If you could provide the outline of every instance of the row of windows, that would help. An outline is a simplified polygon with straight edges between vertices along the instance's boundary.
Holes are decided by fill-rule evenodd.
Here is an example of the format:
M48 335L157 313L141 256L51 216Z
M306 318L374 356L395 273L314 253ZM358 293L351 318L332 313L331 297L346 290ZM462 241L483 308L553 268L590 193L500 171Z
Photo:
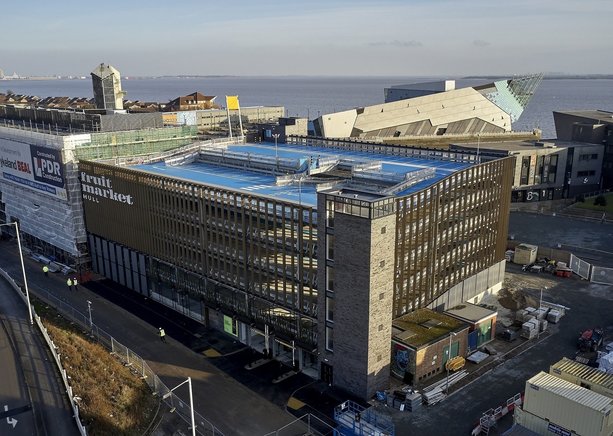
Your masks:
M593 176L595 175L595 171L593 170L586 170L584 171L578 171L577 173L577 177L584 177Z

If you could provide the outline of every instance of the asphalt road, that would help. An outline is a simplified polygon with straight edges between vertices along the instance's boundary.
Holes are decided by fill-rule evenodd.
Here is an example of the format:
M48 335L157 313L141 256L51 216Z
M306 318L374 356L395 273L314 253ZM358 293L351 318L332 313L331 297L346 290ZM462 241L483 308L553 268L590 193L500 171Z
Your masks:
M520 278L524 275L533 282L527 290L537 302L541 288L536 281L538 276L555 283L543 293L543 300L554 302L572 308L552 330L552 334L522 354L505 361L493 370L434 406L426 407L415 413L395 413L396 433L400 435L409 434L414 436L439 434L468 435L476 425L482 413L489 409L505 404L506 400L516 394L524 391L526 380L540 371L549 372L549 366L565 357L573 358L576 351L576 342L579 332L594 326L603 326L606 330L606 339L610 341L613 337L613 287L594 284L575 278L567 279L546 275L536 275L529 273L522 273L517 265L509 265L507 271L511 270L515 277Z
M7 331L2 324L0 331L0 360L2 364L3 383L0 386L0 413L5 412L12 414L4 418L0 422L0 434L23 435L28 435L35 434L35 422L34 415L31 409L31 403L29 393L23 375L19 360ZM13 414L16 410L25 408L29 409L21 413ZM0 285L0 292L10 292L10 290L4 290Z
M515 240L540 246L556 248L559 243L562 249L572 252L579 257L600 266L613 267L613 224L583 220L567 217L528 213L512 212L510 216L508 235Z
M102 283L98 285L94 284L97 294L81 286L78 292L67 291L64 275L51 273L47 278L41 271L41 265L26 257L25 262L31 293L42 295L49 291L58 298L68 303L83 313L87 313L87 300L92 301L92 315L94 323L146 360L151 368L169 388L173 388L190 376L192 380L195 410L221 430L225 435L263 435L276 430L294 420L293 416L223 372L202 355L183 345L188 341L197 342L196 331L191 331L178 320L182 318L168 308L168 316L152 307L155 303L143 299L127 302L137 315L113 303L113 293ZM21 273L15 244L8 242L0 242L0 266L14 277L20 277ZM159 326L163 326L167 334L167 343L162 343L157 334ZM187 388L181 387L176 393L188 402ZM198 333L206 330L201 324ZM187 434L187 425L180 429Z
M2 366L0 389L0 414L7 410L11 415L3 418L0 422L0 435L79 435L78 431L65 395L63 384L44 341L36 327L30 324L26 307L20 298L4 279L0 277L0 352L0 361Z

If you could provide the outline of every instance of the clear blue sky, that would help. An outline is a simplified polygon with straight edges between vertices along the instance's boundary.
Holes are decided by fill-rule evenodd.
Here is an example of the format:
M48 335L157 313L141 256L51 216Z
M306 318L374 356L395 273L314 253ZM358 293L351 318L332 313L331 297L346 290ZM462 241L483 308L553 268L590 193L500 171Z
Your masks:
M100 61L114 65L124 75L171 75L188 74L211 75L374 75L389 76L495 74L520 74L528 72L613 73L613 0L521 0L507 1L485 0L315 0L308 1L250 0L164 0L107 0L103 1L47 0L3 1L1 6L0 67L6 74L35 75L87 75Z

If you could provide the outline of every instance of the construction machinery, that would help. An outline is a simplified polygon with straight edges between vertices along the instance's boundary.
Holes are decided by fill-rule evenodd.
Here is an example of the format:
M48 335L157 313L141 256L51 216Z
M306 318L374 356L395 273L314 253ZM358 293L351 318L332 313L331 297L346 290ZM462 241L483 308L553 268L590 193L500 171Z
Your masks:
M578 347L580 351L596 351L602 346L604 337L604 331L600 328L594 328L583 331L580 335L578 339Z

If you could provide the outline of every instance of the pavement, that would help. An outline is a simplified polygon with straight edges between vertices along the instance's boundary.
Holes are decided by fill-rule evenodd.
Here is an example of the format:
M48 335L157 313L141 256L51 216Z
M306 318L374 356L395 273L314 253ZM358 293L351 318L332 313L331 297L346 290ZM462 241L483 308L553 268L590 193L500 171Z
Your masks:
M559 244L561 249L568 251L585 260L598 266L613 267L613 223L586 220L572 217L549 214L539 214L519 212L512 212L510 216L508 235L515 240L540 246L556 248Z
M65 391L64 385L50 352L37 326L31 324L26 306L9 283L0 277L0 359L2 371L2 383L0 383L0 413L8 412L0 421L0 434L13 436L41 434L58 434L70 436L79 434Z
M193 378L195 409L227 435L264 435L284 427L291 430L277 434L299 434L305 430L302 424L292 424L296 418L311 412L315 428L325 433L334 425L332 419L334 407L348 399L367 405L345 392L299 373L275 385L273 380L291 369L273 360L248 371L244 366L260 359L261 355L221 332L213 330L160 304L101 277L83 284L77 292L68 291L65 282L66 277L60 274L42 275L41 265L28 258L26 264L31 293L42 295L49 292L86 314L87 300L91 300L94 323L144 358L168 387L176 386L189 376ZM504 344L493 344L499 355L470 370L474 375L453 386L451 395L441 403L414 413L387 410L396 425L396 434L440 434L441 428L448 434L469 434L484 411L497 406L524 389L525 380L565 356L574 357L577 332L596 324L606 326L609 337L613 335L613 296L612 287L592 284L575 278L567 279L538 274L554 281L544 293L544 298L572 308L559 325L533 343L513 350ZM531 243L539 243L536 239L559 240L603 251L613 245L613 225L588 223L563 217L512 213L510 222L517 239ZM17 278L21 276L15 242L0 242L0 265ZM168 434L172 429L187 432L185 423L173 424L172 417L165 417L156 434ZM169 343L163 344L157 336L157 327L164 327ZM541 286L537 284L528 290L537 299ZM557 232L559 228L565 229L557 238L545 237ZM536 276L512 270L512 274Z
M302 373L298 373L277 384L272 381L292 370L274 359L251 370L244 369L248 364L261 359L262 355L222 332L208 328L198 322L109 280L98 277L86 282L80 279L77 292L68 290L65 277L62 273L43 274L41 264L27 257L25 261L30 293L45 300L61 301L62 310L77 311L87 316L88 310L87 300L91 301L92 318L95 325L145 359L151 368L170 389L192 376L195 410L219 429L224 435L264 435L287 426L288 434L302 434L309 427L295 420L311 412L314 416L310 425L326 434L334 424L332 419L334 406L348 399L365 404L346 392L314 380ZM16 244L12 241L0 241L0 265L20 283L21 272ZM168 415L162 417L155 434L166 434L173 429L188 433L187 424ZM158 327L164 327L168 343L161 342L158 335ZM188 395L179 388L176 392L189 404Z

